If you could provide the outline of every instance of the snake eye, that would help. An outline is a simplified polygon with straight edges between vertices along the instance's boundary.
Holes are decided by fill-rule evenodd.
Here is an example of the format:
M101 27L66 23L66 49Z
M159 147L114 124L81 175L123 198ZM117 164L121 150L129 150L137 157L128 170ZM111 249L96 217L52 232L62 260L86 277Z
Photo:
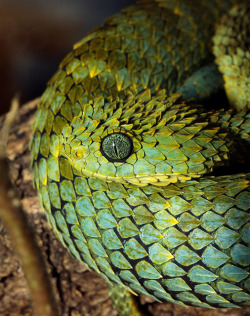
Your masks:
M130 137L127 135L123 133L112 133L114 134L107 135L103 140L101 146L101 151L104 156L110 161L115 162L122 162L124 161L132 154L133 150L133 143Z

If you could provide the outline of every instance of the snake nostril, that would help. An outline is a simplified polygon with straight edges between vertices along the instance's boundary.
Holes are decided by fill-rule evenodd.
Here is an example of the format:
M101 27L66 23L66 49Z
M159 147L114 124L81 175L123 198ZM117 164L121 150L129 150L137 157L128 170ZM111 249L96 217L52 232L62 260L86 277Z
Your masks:
M76 157L81 158L82 158L83 154L80 152L76 152L75 155Z
M102 154L110 161L115 162L123 162L132 154L133 150L133 143L131 137L124 133L113 133L108 135L102 140L101 149Z

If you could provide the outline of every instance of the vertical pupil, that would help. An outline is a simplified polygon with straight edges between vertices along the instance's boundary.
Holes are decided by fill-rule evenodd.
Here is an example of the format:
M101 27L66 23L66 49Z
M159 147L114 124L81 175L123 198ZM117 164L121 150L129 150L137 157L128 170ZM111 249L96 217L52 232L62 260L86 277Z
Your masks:
M128 135L121 133L114 133L105 137L102 142L101 146L101 150L102 154L109 160L112 161L118 161L116 162L122 161L130 156L133 150L133 146L132 141Z
M118 159L119 157L116 144L115 139L114 140L113 145L115 153L117 157Z

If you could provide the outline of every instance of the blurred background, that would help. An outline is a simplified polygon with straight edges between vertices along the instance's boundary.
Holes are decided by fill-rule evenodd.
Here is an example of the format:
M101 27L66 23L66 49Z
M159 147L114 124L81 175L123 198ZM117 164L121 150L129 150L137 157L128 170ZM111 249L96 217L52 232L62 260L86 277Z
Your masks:
M86 35L90 30L104 22L106 18L118 12L122 8L128 5L135 3L135 0L71 0L0 0L0 115L9 109L10 100L18 91L21 96L21 103L31 100L41 95L45 88L46 83L57 69L58 65L64 56L71 51L72 45Z

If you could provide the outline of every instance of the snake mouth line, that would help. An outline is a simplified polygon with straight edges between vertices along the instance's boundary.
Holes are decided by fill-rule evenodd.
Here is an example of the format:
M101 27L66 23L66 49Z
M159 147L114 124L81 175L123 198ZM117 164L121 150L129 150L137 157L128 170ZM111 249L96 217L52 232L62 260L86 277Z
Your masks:
M194 174L179 174L175 173L171 174L164 173L158 174L153 174L141 175L118 177L107 176L100 174L91 172L84 169L80 170L85 176L89 177L93 177L110 182L116 182L126 184L132 184L140 186L145 186L150 184L158 186L165 186L171 184L169 183L184 182L193 178L198 178L202 175Z
M173 173L157 173L143 175L125 176L109 176L87 170L81 167L76 165L70 156L64 152L63 155L65 157L70 161L72 165L86 177L94 177L98 179L103 180L107 182L115 182L125 184L131 184L139 186L145 186L151 184L157 186L165 186L171 183L184 182L193 178L198 178L202 176L202 174L192 173L187 174Z

